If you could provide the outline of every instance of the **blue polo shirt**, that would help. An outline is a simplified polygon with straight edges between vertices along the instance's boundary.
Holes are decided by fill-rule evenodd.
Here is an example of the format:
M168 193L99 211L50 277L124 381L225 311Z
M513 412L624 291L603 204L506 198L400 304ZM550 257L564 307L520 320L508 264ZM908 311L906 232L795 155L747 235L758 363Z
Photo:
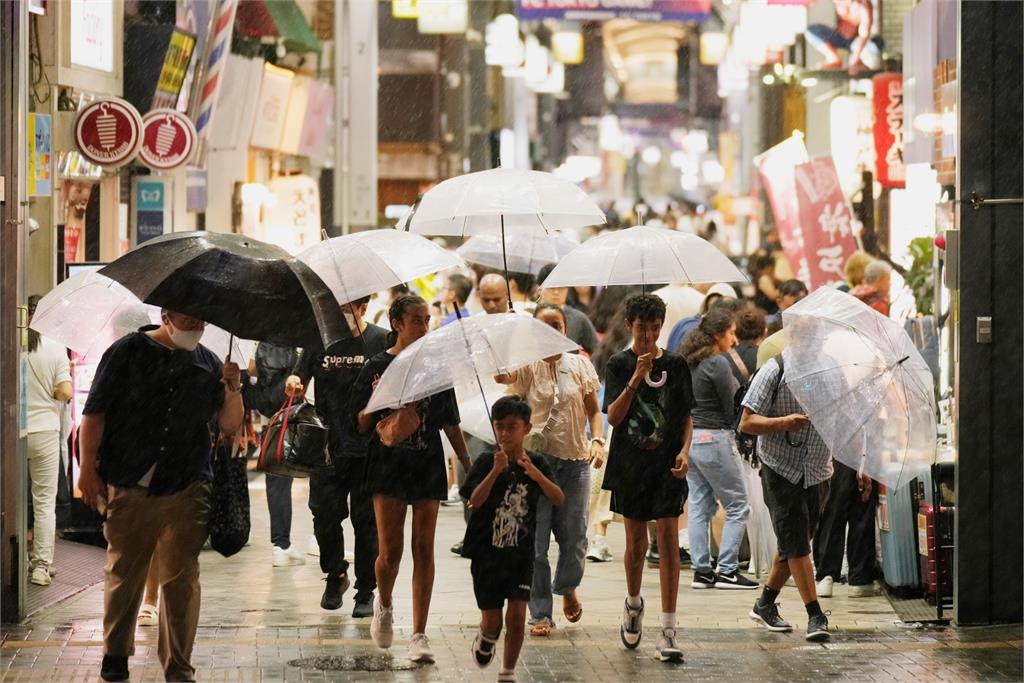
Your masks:
M214 437L210 426L223 404L222 364L212 352L200 345L194 351L172 350L153 340L146 332L158 327L147 326L118 340L105 352L97 369L83 413L104 416L104 431L99 448L99 474L106 484L121 487L133 486L155 465L149 488L151 495L168 495L184 489L195 481L212 479L211 454Z

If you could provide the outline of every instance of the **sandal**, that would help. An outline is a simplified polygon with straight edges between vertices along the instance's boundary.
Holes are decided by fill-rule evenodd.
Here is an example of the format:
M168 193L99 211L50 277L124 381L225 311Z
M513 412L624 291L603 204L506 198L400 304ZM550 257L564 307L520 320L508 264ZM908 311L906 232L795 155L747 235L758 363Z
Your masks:
M570 623L576 623L580 621L583 613L583 606L574 591L563 596L563 614Z
M531 636L540 637L546 637L550 636L553 626L550 620L542 619L536 623L531 627L530 634Z
M148 627L159 625L159 616L158 607L150 604L144 604L140 609L137 619L138 626Z

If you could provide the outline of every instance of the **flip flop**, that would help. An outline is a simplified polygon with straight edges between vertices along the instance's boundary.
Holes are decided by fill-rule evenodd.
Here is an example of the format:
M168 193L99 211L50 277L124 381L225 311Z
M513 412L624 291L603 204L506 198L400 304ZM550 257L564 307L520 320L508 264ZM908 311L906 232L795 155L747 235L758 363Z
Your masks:
M551 623L546 620L538 622L531 627L530 634L531 636L542 637L546 637L550 636L552 629Z
M570 623L576 623L580 621L583 613L583 606L574 592L563 596L563 614ZM575 609L571 611L571 605L574 601L575 605Z

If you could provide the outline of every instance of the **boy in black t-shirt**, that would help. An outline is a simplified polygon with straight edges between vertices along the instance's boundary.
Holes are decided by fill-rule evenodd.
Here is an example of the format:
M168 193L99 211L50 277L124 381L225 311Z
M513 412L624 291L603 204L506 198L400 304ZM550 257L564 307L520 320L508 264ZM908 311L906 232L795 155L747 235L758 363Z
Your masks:
M503 608L508 601L504 617L506 628L506 641L499 681L515 681L515 667L523 642L527 609L532 581L537 504L542 493L557 507L565 501L563 491L550 480L547 466L542 458L523 449L523 440L531 429L531 408L525 400L516 396L505 396L495 402L491 413L492 423L500 450L495 453L484 453L476 461L460 491L472 509L463 544L462 555L472 560L471 569L475 597L482 612L481 626L472 646L474 659L480 668L486 667L493 658L501 629Z

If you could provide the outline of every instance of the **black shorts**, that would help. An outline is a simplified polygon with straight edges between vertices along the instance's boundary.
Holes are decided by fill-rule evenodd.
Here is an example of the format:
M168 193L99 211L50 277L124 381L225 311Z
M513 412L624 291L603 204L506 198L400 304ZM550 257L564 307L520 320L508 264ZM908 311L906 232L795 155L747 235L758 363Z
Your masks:
M802 480L795 484L762 463L760 473L765 501L777 540L779 560L784 560L811 555L811 540L815 535L821 513L828 499L829 487L829 479L805 489Z
M532 582L534 558L531 553L530 558L510 561L504 558L473 558L471 562L471 571L474 593L478 607L482 611L502 608L506 601L517 600L528 602L530 598Z

